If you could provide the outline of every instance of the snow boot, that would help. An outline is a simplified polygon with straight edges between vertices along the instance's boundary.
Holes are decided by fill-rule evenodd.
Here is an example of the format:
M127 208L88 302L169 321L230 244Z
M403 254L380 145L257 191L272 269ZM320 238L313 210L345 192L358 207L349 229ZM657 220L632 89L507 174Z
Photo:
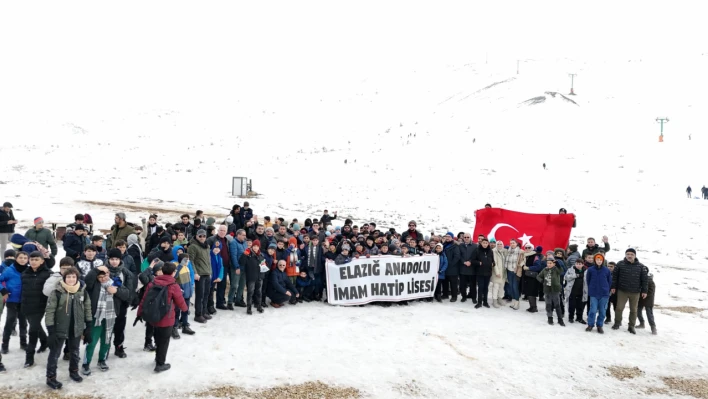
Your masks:
M52 389L57 390L62 388L63 384L55 379L57 378L55 377L47 377L46 382L47 385Z
M500 306L498 302L499 301L494 301L493 300L492 305L495 308L499 308Z
M235 309L232 303L228 303L226 309L232 311Z
M462 295L460 302L463 303L467 301L467 297L464 295Z
M184 326L182 329L182 334L190 335L194 335L196 333L188 326Z
M515 308L517 302L516 300L512 300L511 305L509 307L516 310L516 306Z
M115 356L117 356L119 358L126 358L127 356L126 352L125 354L125 349L123 345L119 345L115 347Z
M658 335L657 329L656 326L650 326L651 328L652 335Z
M612 327L613 330L618 330L620 328L620 324L619 323L615 323Z
M81 371L84 376L90 376L91 374L91 370L89 364L84 364L82 365L82 369Z
M535 297L529 297L529 300L530 308L526 310L529 312L534 313L538 312L537 305L537 298Z
M8 354L9 350L8 344L2 344L2 348L0 349L0 353L3 354Z
M104 372L109 370L110 369L108 365L107 365L105 361L99 361L98 364L99 369Z
M558 324L561 326L565 327L565 324L561 316L559 319L558 317Z
M180 339L181 337L179 333L179 328L177 327L178 328L173 328L171 335L172 335L172 339Z
M550 325L554 325L553 317L548 317L548 324Z
M597 327L597 332L600 334L604 334L604 330L603 327Z
M591 332L593 328L593 326L589 326L584 330L587 332ZM598 327L598 329L600 328L602 327Z
M169 370L171 367L172 366L168 363L166 363L162 365L156 365L155 369L153 370L157 373L158 373Z
M629 326L631 327L628 327L628 332L629 332L636 335L636 331L634 327L633 326Z
M215 307L213 306L209 306L208 309L208 313L212 315L217 313L217 311Z
M247 313L248 315L252 315L252 307L249 305L247 308Z
M498 308L499 307L503 307L504 305L504 303L502 299L497 299Z
M645 323L643 322L641 322L634 328L639 329L645 329Z
M78 370L73 370L75 371L70 371L70 378L74 381L78 383L81 383L83 380L83 378L79 375Z

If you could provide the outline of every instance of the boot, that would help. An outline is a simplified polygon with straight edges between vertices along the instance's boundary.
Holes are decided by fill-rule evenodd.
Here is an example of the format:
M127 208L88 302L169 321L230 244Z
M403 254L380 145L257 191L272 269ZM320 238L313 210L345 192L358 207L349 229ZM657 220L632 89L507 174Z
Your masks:
M125 354L125 349L123 345L117 345L115 349L115 356L117 356L119 358L126 358L127 356L126 352Z
M628 328L628 332L629 332L636 335L636 331L634 327L633 326L629 326Z
M574 323L574 319L573 318L570 318L568 319L569 323L572 323L570 324Z
M537 305L537 298L535 297L529 297L529 301L530 307L527 311L534 313L538 312Z
M269 306L267 305L265 300L263 300L261 304L262 309L263 308L267 308ZM300 298L299 302L302 302L302 298Z
M182 333L188 335L193 335L196 333L188 326L184 326L182 330Z
M79 375L78 370L73 370L75 371L70 371L70 378L74 381L78 383L81 383L83 380L83 378Z
M91 374L91 370L89 364L83 364L82 367L82 371L81 369L82 374L86 376L90 376Z
M495 308L500 308L499 302L498 300L495 300L492 302L492 306Z
M41 353L45 352L48 348L48 344L46 340L42 341L44 342L40 342L40 346L38 350L37 349L37 353Z
M587 324L587 322L581 318L580 318L576 320L578 321L577 322L581 324Z
M510 308L515 309L516 309L516 305L517 301L516 300L512 300L510 307Z
M206 320L211 320L213 316L207 312L202 315Z
M498 307L502 307L504 306L503 299L497 299L497 301Z
M585 331L588 332L592 331L593 327L594 326L589 326L587 327L586 327ZM599 326L598 328L600 328Z
M225 305L218 305L217 304L216 309L223 310L228 310L227 306Z
M263 313L264 311L262 306L259 306L257 309L257 310L259 313Z
M597 330L599 334L604 334L604 330L603 327L597 327Z
M173 328L172 333L172 339L180 339L181 337L179 333L179 328Z
M604 324L608 324L612 322L612 318L610 317L606 317L605 322L604 320Z
M2 363L1 361L0 363L0 374L6 373L6 371L7 371L5 367Z
M455 296L453 296L450 300L451 304L452 302L456 302L457 301L457 297Z
M225 308L228 310L233 311L234 309L234 307L232 303L228 303L227 307Z
M657 329L656 326L650 326L651 328L652 335L658 335Z
M620 324L619 323L615 323L612 327L613 330L618 330L620 328Z
M461 298L460 302L463 303L467 301L467 297L463 294Z
M639 329L645 329L645 323L642 321L634 328Z
M549 317L547 318L548 320L548 324L550 325L554 325L553 317Z
M155 369L153 370L157 373L158 373L169 370L171 367L172 366L168 363L166 363L162 365L156 365Z
M9 350L9 347L7 343L3 343L1 348L0 351L1 354L8 354Z
M46 382L47 385L52 389L57 390L62 388L62 383L56 380L56 377L47 377Z
M483 306L486 308L490 308L490 306L486 300L484 301L483 302Z
M480 302L479 302L473 307L476 309L478 309L482 307L482 303Z
M108 365L107 365L105 361L99 361L98 364L99 369L104 372L109 370L110 369Z
M27 345L26 339L24 340L21 339L20 344L20 348L22 351L26 351Z
M26 354L26 360L24 366L24 368L30 368L34 366L35 365L34 360L34 352L30 353L28 351Z
M440 302L442 302L442 299L440 295L435 295L435 301Z
M71 357L70 353L66 352L63 355L63 360L65 361L69 361Z
M156 348L151 341L147 341L144 346L143 351L148 352L153 352L157 349Z
M234 306L239 307L247 307L246 303L242 300L243 301L236 302L235 301Z
M195 322L203 324L207 322L207 320L202 316L196 316L194 320Z
M558 324L561 326L565 327L565 323L563 321L562 317L559 317L558 320Z
M208 309L208 313L212 315L217 313L217 311L215 307L213 306L209 306Z
M251 305L248 305L247 308L247 313L248 315L252 315L252 309Z

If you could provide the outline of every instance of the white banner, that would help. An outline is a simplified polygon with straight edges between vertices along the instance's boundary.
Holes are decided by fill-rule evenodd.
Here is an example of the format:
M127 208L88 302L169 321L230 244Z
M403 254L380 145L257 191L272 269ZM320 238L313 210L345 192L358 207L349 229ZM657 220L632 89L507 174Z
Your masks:
M328 303L334 305L359 305L379 301L389 301L393 302L433 297L438 278L439 260L438 255L431 255L405 257L397 256L374 256L367 258L352 259L349 263L338 265L333 261L327 259L327 295Z

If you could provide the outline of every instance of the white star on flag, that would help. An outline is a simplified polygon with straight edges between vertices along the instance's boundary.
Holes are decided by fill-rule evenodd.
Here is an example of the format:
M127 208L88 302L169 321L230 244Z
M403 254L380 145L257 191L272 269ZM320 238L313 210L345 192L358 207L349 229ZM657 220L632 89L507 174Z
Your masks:
M527 243L533 246L533 245L530 240L533 236L528 236L525 232L522 237L519 237L520 240L522 240L522 247L525 247Z

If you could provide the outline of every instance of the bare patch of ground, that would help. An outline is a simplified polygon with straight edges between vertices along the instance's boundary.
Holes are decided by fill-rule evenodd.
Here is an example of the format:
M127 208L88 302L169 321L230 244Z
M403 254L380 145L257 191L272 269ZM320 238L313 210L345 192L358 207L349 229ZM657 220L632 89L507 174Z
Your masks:
M611 366L606 368L610 373L611 376L621 381L627 380L628 379L632 379L643 375L645 373L637 367L615 366Z
M65 394L58 391L35 390L27 389L14 389L11 387L0 388L0 397L4 399L99 399L104 397L102 396L85 395L73 394Z
M696 379L691 379L675 377L661 377L662 381L672 390L682 394L702 399L708 399L708 379L704 378Z
M673 306L667 307L655 305L655 307L664 310L674 311L677 312L691 314L700 313L706 310L706 309L690 306Z
M467 359L472 361L477 360L473 357L468 355L463 352L456 346L445 337L440 335L435 334L431 334L429 335L439 339L444 343L454 350L457 354Z
M222 386L198 392L191 393L197 397L206 397L244 399L276 399L287 398L318 399L352 399L359 398L363 395L358 389L349 387L336 387L318 381L294 385L283 385L270 388L255 390L246 390L242 388L231 386Z
M395 385L394 388L396 390L405 397L418 397L425 396L427 392L426 392L425 388L421 387L416 380L412 380L409 382Z

